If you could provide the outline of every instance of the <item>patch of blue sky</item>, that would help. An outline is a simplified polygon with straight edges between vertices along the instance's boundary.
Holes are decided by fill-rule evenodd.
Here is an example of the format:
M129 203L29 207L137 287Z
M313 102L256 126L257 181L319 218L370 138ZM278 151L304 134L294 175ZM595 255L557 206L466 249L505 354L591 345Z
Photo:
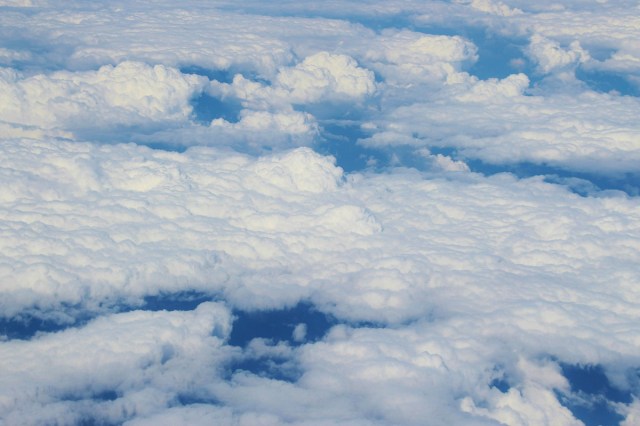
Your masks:
M320 153L326 155L333 155L336 159L336 164L348 173L361 171L376 165L383 164L387 161L386 156L382 151L367 148L356 142L368 135L362 129L359 122L349 122L327 121L321 123L321 130L320 139L314 148Z
M335 318L318 310L311 304L307 302L301 302L294 306L283 309L263 311L234 311L235 319L229 340L229 345L244 347L252 340L256 338L270 339L274 342L285 342L292 345L298 345L304 342L315 341L322 338L336 322ZM294 330L300 324L304 324L306 331L303 339L294 339Z
M30 339L38 333L47 333L60 331L77 325L77 322L70 323L68 322L63 322L41 317L31 314L27 315L23 314L9 318L4 318L0 319L0 340L26 340Z
M526 73L533 85L542 78L534 72L535 65L523 54L528 42L527 38L517 37L507 37L491 31L487 28L468 26L457 26L453 27L428 25L430 26L419 26L413 29L426 34L453 36L460 36L474 43L477 48L478 59L465 70L471 74L483 80L494 78L502 79L516 73Z
M5 340L28 340L40 333L52 333L57 332L74 327L80 327L84 325L96 316L96 312L91 312L84 310L77 306L63 305L54 311L33 309L10 317L4 317L0 318L0 341Z
M469 167L471 171L489 176L501 173L510 173L522 179L537 176L544 176L548 182L563 185L573 192L582 196L588 196L597 194L603 191L621 191L630 196L640 196L640 173L625 173L617 175L609 175L569 170L545 164L538 164L527 162L523 162L508 164L492 164L476 159L462 159ZM455 148L437 148L431 147L430 151L434 154L442 154L456 159L460 159Z
M614 403L630 404L635 394L630 390L624 390L614 387L608 379L602 366L598 365L581 365L560 363L560 366L563 374L570 384L571 394L564 394L560 392L556 392L559 401L571 411L576 418L580 420L587 426L610 425L618 425L625 418L615 410Z
M240 372L248 372L261 377L287 382L293 383L299 379L302 374L302 371L296 362L287 357L258 357L246 356L236 360L227 366L229 374L234 374Z
M621 95L632 96L640 96L640 87L629 80L627 75L611 72L578 68L576 71L576 78L584 82L592 90L603 93L617 93Z
M190 311L195 309L202 303L217 300L217 298L205 293L194 291L184 291L184 292L146 296L143 301L143 304L139 308L139 309L151 311L159 311L163 310L168 311Z
M77 306L63 305L54 311L34 309L8 318L0 318L0 340L28 340L40 333L50 333L62 331L71 328L82 327L102 313L83 309ZM212 295L195 291L184 291L182 292L147 296L139 303L117 303L110 306L105 305L104 310L110 312L127 312L135 310L156 311L190 311L195 309L202 303L220 299Z
M239 114L242 108L241 104L237 100L231 99L226 99L224 100L204 93L192 100L193 112L196 122L201 124L208 125L213 119L223 119L229 122L237 122L239 119Z
M544 176L548 182L563 185L578 195L585 196L595 195L603 191L621 191L630 196L640 196L640 174L626 173L619 176L609 176L600 174L572 171L544 164L537 164L524 162L512 164L498 165L485 163L479 160L467 160L466 162L472 171L487 175L493 175L499 173L511 173L520 178L526 178L536 176Z
M204 76L210 80L214 80L218 81L222 83L231 83L235 74L234 72L228 69L212 69L206 68L196 65L191 65L187 66L180 67L180 71L184 74L192 74Z
M600 365L584 365L564 363L559 363L561 371L570 385L570 391L566 393L556 390L555 394L561 404L571 411L573 415L587 426L600 426L604 425L611 426L618 425L624 420L624 416L617 412L615 404L619 403L628 404L632 402L633 398L638 396L630 389L625 390L614 387L606 376L604 368ZM500 377L493 380L489 385L506 394L513 385L509 377Z

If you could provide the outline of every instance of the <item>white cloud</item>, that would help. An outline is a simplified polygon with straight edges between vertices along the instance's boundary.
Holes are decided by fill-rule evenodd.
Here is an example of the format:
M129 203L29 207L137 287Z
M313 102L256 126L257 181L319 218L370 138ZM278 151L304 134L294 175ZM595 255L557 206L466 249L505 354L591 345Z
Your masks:
M49 2L26 12L10 6L0 16L3 33L0 62L23 69L2 68L0 118L0 319L14 321L32 317L67 324L90 315L91 322L22 341L1 336L0 417L13 424L75 423L93 416L97 422L140 424L272 424L343 425L433 424L498 425L579 424L558 395L572 393L558 363L601 366L612 383L637 395L637 370L640 239L639 198L609 192L583 198L539 178L519 179L507 173L486 177L470 172L465 158L507 165L527 161L613 176L638 169L638 98L594 92L575 79L573 69L615 71L634 81L637 31L634 2L538 1L375 1L347 2L195 2L111 3ZM337 122L359 126L371 136L363 142L382 148L402 166L402 146L427 172L401 168L345 174L332 158L298 146L316 143L323 125ZM256 338L244 348L228 346L232 309L275 309L294 306L304 300L339 322L324 339L313 341L313 323L295 317L284 335L297 345ZM474 65L495 34L526 49L545 75L541 83L524 73L483 80L474 75ZM191 312L112 312L140 306L144 297L183 292L201 293L225 302L202 304ZM237 121L215 117L204 126L193 120L193 97L203 93L242 105ZM181 154L114 142L123 138L119 127L130 127L131 140L191 147ZM638 415L637 401L615 404L630 425ZM469 23L486 37L427 34L464 29ZM109 145L82 142L100 129ZM437 152L436 147L457 150L463 160ZM188 65L209 79L176 69ZM572 84L555 92L552 81Z
M377 67L387 80L406 81L410 79L445 79L459 71L462 64L474 62L477 58L477 49L472 43L459 36L446 36L425 34L404 30L385 30L377 40L370 44L366 52L367 61L372 61L379 64Z
M223 305L205 302L192 312L146 312L140 311L104 316L93 321L81 328L40 336L28 341L13 341L0 343L0 356L5 367L0 375L3 383L0 393L0 411L7 424L34 424L77 423L86 418L94 418L109 422L121 422L134 413L141 416L166 407L181 394L187 395L217 375L218 364L228 356L229 348L222 348L223 340L229 335L231 324L231 315ZM100 403L91 400L106 392L112 392L117 395L111 400ZM197 362L197 370L191 366Z
M471 0L470 3L471 7L480 11L505 17L517 15L524 13L520 9L516 8L511 8L504 3L500 1L488 0Z
M528 50L528 54L538 65L539 70L544 73L548 73L558 69L588 61L590 58L588 53L581 47L579 42L575 41L570 44L568 49L563 49L558 43L545 38L535 33L531 38Z
M345 55L334 55L327 52L320 52L306 58L299 64L292 68L284 69L280 71L276 79L277 85L290 92L291 103L304 103L317 101L323 98L353 98L357 99L374 93L375 89L374 74L370 71L359 67L353 58Z
M157 121L186 121L192 112L189 100L203 89L206 79L192 75L185 75L174 69L159 65L154 66L133 62L124 62L116 66L103 66L99 70L77 73L61 71L46 75L23 76L11 69L0 69L0 86L6 95L0 109L0 120L20 125L41 127L47 129L55 128L68 130L97 127L144 124Z
M639 126L634 114L640 106L637 98L595 93L588 91L578 94L559 94L554 96L530 95L524 93L529 80L523 75L514 75L502 80L473 81L451 89L452 97L443 96L436 100L400 107L383 118L386 124L362 142L370 146L403 145L456 148L465 158L479 159L492 164L509 164L524 162L550 165L572 170L606 174L633 172L640 157L640 151L635 141Z

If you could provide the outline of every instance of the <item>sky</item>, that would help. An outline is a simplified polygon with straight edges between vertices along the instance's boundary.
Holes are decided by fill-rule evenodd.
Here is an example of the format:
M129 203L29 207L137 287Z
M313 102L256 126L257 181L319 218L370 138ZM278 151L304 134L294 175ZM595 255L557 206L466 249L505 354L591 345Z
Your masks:
M0 425L306 425L634 426L640 423L640 19L637 0L441 0L121 1L0 0Z

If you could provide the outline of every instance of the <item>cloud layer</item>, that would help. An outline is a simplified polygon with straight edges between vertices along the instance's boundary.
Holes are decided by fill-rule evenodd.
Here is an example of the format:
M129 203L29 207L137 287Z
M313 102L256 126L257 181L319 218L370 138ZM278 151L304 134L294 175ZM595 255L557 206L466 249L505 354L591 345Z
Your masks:
M0 1L0 424L71 424L388 425L501 425L578 425L596 422L583 413L600 410L611 424L632 425L639 417L640 207L637 182L640 153L637 3L626 2L460 0L433 1L311 2L166 2L124 4L48 1ZM601 179L625 183L624 192L597 188ZM592 387L581 387L575 372L584 375ZM276 333L273 318L288 315ZM259 310L261 322L245 324Z

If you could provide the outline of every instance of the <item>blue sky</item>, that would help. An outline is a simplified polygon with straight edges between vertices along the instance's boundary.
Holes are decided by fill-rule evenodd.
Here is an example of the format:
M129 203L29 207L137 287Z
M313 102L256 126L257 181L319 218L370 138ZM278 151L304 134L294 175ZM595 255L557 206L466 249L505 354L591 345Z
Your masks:
M640 198L640 57L637 1L484 0L275 2L163 1L121 3L43 0L0 0L0 411L0 424L253 425L634 425L640 423Z

